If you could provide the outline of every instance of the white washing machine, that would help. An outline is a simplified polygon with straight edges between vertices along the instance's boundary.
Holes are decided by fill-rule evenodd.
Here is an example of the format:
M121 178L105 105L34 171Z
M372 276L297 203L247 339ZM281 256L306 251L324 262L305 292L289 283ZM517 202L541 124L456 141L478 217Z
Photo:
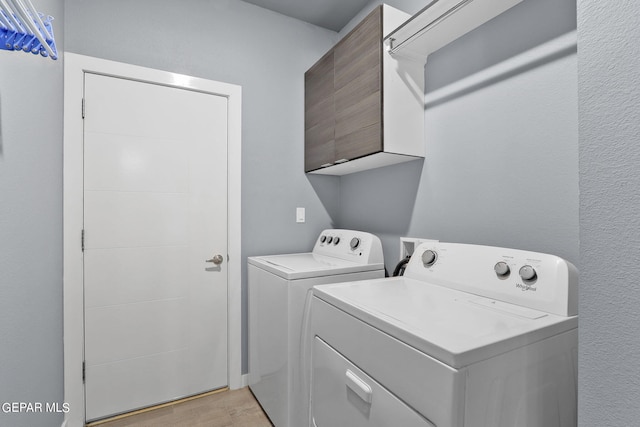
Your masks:
M407 427L575 427L577 423L577 271L570 263L551 255L502 248L434 242L419 245L410 261L403 277L318 286L313 289L310 328L311 364L310 409L308 425L318 427L402 426Z
M369 233L347 230L332 229L321 232L311 253L305 253L252 257L248 258L249 327L249 386L273 424L277 427L298 427L306 423L306 399L302 397L305 388L302 382L301 369L303 322L306 307L310 304L312 286L321 284L379 278L385 277L382 247L378 237Z

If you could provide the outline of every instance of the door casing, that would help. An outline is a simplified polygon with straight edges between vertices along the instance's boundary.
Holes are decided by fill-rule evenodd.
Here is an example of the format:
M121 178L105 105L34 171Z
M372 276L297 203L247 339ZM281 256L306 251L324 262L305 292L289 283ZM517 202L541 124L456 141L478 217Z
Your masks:
M209 80L71 53L64 53L64 111L63 198L63 268L64 398L70 409L62 425L68 427L85 426L85 409L83 375L84 346L83 255L81 245L81 231L83 227L83 134L82 103L85 73L92 73L199 91L226 97L228 101L228 186L227 191L228 207L228 383L231 390L244 386L241 371L241 140L241 86Z

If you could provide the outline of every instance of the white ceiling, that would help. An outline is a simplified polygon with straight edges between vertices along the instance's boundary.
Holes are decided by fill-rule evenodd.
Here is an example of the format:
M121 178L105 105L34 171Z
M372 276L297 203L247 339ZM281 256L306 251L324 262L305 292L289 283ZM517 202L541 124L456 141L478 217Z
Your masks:
M243 0L249 3L322 27L335 31L340 31L370 0Z

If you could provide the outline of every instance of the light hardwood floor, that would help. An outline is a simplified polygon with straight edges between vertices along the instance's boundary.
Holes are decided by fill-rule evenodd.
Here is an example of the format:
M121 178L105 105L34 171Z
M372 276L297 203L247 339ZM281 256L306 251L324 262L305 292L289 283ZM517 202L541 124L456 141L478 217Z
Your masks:
M116 420L101 423L95 427L273 427L247 386L242 389L222 392L160 408Z

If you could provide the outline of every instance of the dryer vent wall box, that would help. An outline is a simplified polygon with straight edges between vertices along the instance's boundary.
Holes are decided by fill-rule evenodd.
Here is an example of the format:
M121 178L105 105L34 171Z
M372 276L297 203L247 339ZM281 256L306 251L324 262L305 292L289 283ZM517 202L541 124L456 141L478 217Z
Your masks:
M385 275L381 242L378 237L369 233L350 230L330 229L322 232L318 237L312 251L308 253L248 257L249 329L249 386L274 425L278 427L296 427L305 425L308 399L308 376L303 378L303 361L308 360L303 353L302 336L308 336L304 333L311 296L311 290L314 285L381 278Z
M476 427L546 426L571 427L577 426L577 271L569 262L551 255L503 248L435 242L422 243L415 251L403 277L316 286L313 291L309 346L311 368L310 427L341 426L359 427L379 425Z
M434 241L432 242L436 242L439 240L431 239L420 238L406 237L400 237L400 261L412 255L417 247L421 244L425 242Z

